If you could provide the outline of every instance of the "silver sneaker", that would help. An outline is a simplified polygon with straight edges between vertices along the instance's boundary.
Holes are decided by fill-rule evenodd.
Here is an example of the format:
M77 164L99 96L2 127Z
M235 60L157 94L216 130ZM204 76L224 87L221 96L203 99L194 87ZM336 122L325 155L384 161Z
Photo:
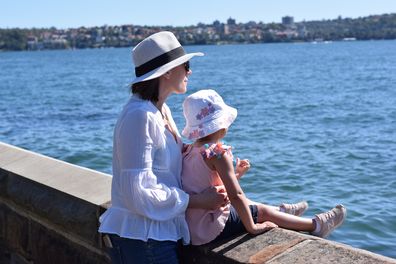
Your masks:
M346 208L342 205L337 205L337 206L329 211L324 213L318 214L315 217L315 221L320 224L320 229L317 233L313 232L312 231L312 235L313 235L324 238L328 236L331 232L342 224L346 218L347 212Z
M306 201L302 201L294 204L288 204L284 203L279 206L282 212L283 212L297 216L301 216L308 208L308 204Z

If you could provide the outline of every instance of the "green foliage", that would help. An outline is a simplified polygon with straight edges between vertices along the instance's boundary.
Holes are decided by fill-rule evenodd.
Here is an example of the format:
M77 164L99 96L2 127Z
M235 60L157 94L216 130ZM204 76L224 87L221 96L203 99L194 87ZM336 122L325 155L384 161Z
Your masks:
M14 29L0 29L0 50L26 50L27 42L26 32L24 30Z
M320 21L312 21L304 23L311 38L322 38L325 40L339 40L344 38L353 37L359 40L382 39L396 39L396 14L383 14L385 15L372 16L354 19L346 18L339 18L334 20Z

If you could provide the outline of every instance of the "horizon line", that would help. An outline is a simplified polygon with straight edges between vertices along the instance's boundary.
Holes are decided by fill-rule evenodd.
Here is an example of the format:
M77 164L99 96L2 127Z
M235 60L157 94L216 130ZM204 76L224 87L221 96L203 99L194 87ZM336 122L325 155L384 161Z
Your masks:
M82 25L78 26L62 27L53 26L27 27L6 27L0 26L0 29L48 29L52 28L59 29L75 29L84 27L85 28L99 27L108 26L114 27L119 26L124 26L128 25L129 26L134 25L132 26L149 27L193 27L199 24L210 25L217 21L221 23L228 23L226 22L222 22L218 19L215 19L214 21L208 24L201 22L197 22L196 24L188 25L180 26L182 25L140 25L131 23L119 24L115 25L115 24L109 25L111 24L106 24L91 26ZM319 21L334 20L341 18L342 19L357 19L367 17L375 16L392 15L396 13L390 12L392 13L372 14L363 16L353 17L344 17L341 15L339 15L335 18L324 18L318 19L308 20L302 19L304 20L293 22L295 23L299 23ZM275 23L276 24L280 24L283 22L273 22L275 21L270 22L256 21L252 20L245 22L239 22L234 18L230 17L227 19L234 19L236 22L236 24L246 24L251 22L267 24ZM285 15L280 18L287 17L295 17L292 15Z

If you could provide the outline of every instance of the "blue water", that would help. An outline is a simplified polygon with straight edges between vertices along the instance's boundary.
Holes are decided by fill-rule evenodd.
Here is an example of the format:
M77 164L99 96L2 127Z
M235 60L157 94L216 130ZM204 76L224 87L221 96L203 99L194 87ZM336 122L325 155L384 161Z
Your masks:
M322 43L209 46L188 46L187 51L203 51L207 56L191 60L193 74L190 78L188 94L203 88L214 88L222 95L227 103L236 107L239 113L226 138L226 142L234 146L234 155L251 160L252 170L240 181L249 198L272 204L288 201L308 200L311 206L306 215L312 215L342 203L348 208L348 218L344 225L332 234L329 239L396 258L396 41ZM118 114L129 95L127 86L133 75L130 49L89 50L0 53L0 141L15 145L76 164L109 173L111 169L112 131ZM174 95L168 101L180 130L185 125L180 107L185 95Z

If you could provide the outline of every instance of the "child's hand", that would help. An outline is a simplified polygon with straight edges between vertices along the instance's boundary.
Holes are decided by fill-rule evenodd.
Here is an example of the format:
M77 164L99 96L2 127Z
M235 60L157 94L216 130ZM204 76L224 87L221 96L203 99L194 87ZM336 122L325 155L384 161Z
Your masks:
M238 158L236 158L236 162L235 173L238 180L250 169L250 163L248 159L241 160Z
M262 223L258 223L255 225L255 229L253 233L251 234L260 234L264 232L272 229L277 227L279 226L274 223L269 221L266 221Z

